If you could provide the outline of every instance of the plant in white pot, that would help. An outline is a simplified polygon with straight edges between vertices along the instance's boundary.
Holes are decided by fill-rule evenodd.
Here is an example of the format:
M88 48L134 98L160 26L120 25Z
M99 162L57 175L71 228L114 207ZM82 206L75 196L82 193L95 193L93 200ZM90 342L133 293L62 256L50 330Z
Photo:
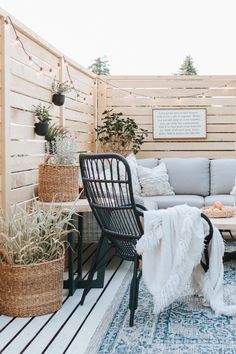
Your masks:
M32 111L36 119L40 122L36 122L35 125L35 133L40 136L44 136L47 134L49 126L49 121L51 120L49 112L50 107L47 107L40 104L36 105L38 106L33 105L32 107Z
M76 157L76 143L74 139L69 137L57 137L51 151L48 145L48 151L50 154L46 159L45 163L39 166L39 183L38 192L40 201L47 202L55 201L56 202L63 202L74 201L78 197L79 191L79 166Z
M63 277L64 265L65 236L73 226L70 222L73 211L64 215L61 210L54 207L44 210L35 201L29 214L26 210L18 210L13 212L7 217L2 216L0 219L0 225L1 229L0 236L0 314L11 316L32 316L45 314L53 312L60 308L62 304Z
M53 103L58 106L62 106L64 104L65 100L65 93L70 92L72 88L69 82L68 81L62 82L59 81L55 79L54 80L52 84L52 94L53 92L52 101Z

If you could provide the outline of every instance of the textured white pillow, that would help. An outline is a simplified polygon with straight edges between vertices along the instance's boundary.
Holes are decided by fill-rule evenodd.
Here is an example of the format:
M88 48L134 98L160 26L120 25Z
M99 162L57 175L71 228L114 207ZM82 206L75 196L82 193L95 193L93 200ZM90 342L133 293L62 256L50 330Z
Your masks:
M169 182L169 178L167 172L166 166L164 163L160 163L159 165L153 168L147 168L142 166L138 166L138 175L141 187L141 195L144 196L168 195L174 195L173 189L170 185Z
M141 191L141 187L139 182L138 173L138 166L136 158L134 155L135 154L130 154L126 159L130 167L133 190L134 195L140 195Z

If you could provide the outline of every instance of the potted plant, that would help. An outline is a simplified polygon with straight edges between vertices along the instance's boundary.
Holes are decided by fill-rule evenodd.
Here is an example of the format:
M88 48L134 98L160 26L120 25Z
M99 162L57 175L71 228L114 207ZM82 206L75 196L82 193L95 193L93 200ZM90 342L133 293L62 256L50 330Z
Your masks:
M62 304L63 275L64 267L64 239L69 230L70 222L73 211L63 214L62 209L51 207L46 210L42 209L35 200L32 209L29 213L25 210L18 210L13 212L7 217L1 216L0 221L1 232L0 238L0 313L9 316L35 316L55 312Z
M49 125L49 121L51 120L49 112L50 107L47 107L40 104L39 103L36 107L34 104L32 111L34 115L39 121L40 122L35 123L35 133L40 136L44 136L47 134Z
M49 125L49 128L47 133L45 136L45 138L48 144L46 146L47 150L45 151L49 154L55 154L56 152L56 138L61 137L59 138L64 138L68 136L69 132L69 130L65 127L59 126L55 124L51 124L53 125Z
M59 81L55 79L54 80L52 84L52 94L53 92L52 101L53 103L58 106L62 106L64 104L65 100L65 96L64 94L71 91L71 86L68 81L62 82Z
M139 151L142 144L143 144L144 140L147 135L148 131L144 129L138 127L137 123L132 118L126 117L128 118L123 117L123 113L114 113L112 109L103 112L104 118L102 118L103 124L99 126L95 129L97 133L97 138L104 152L114 152L127 156L131 151L135 154Z
M38 193L40 201L47 202L55 201L56 202L61 202L74 201L78 197L79 193L79 166L76 159L76 146L75 141L70 137L56 137L54 144L55 153L47 157L45 162L39 166L39 180Z

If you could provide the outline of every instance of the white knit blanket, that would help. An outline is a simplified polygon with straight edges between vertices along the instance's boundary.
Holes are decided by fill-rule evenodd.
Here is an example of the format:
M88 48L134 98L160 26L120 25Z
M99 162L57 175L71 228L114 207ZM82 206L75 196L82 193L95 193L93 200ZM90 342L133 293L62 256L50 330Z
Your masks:
M175 207L156 211L152 210L144 212L144 234L137 243L136 247L138 254L142 254L142 261L143 277L146 285L153 297L154 301L154 312L158 313L162 311L182 294L187 284L191 281L195 293L202 294L211 307L218 314L231 315L236 315L236 306L230 306L225 304L223 300L223 273L224 271L222 259L224 252L224 244L221 236L218 230L214 228L213 237L209 249L209 270L205 273L200 264L204 247L204 238L208 230L208 225L201 217L201 213L199 209L185 205L181 205Z

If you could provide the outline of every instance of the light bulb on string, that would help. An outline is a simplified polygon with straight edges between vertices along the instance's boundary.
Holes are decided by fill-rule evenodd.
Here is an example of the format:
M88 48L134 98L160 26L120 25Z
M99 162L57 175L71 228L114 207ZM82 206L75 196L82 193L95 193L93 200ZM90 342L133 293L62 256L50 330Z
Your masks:
M58 61L57 68L58 66L58 70L61 70L61 65Z
M38 76L41 76L43 72L43 68L41 67L40 67L38 72L37 73Z
M129 94L130 98L132 96L132 92L130 92Z
M29 56L29 64L31 67L34 63L31 56Z
M15 45L13 46L17 46L21 44L20 43L19 37L16 37L16 38L13 44Z
M53 72L52 68L49 68L49 75L52 76L53 74Z
M10 30L11 26L10 22L6 19L4 21L5 28L6 30Z

